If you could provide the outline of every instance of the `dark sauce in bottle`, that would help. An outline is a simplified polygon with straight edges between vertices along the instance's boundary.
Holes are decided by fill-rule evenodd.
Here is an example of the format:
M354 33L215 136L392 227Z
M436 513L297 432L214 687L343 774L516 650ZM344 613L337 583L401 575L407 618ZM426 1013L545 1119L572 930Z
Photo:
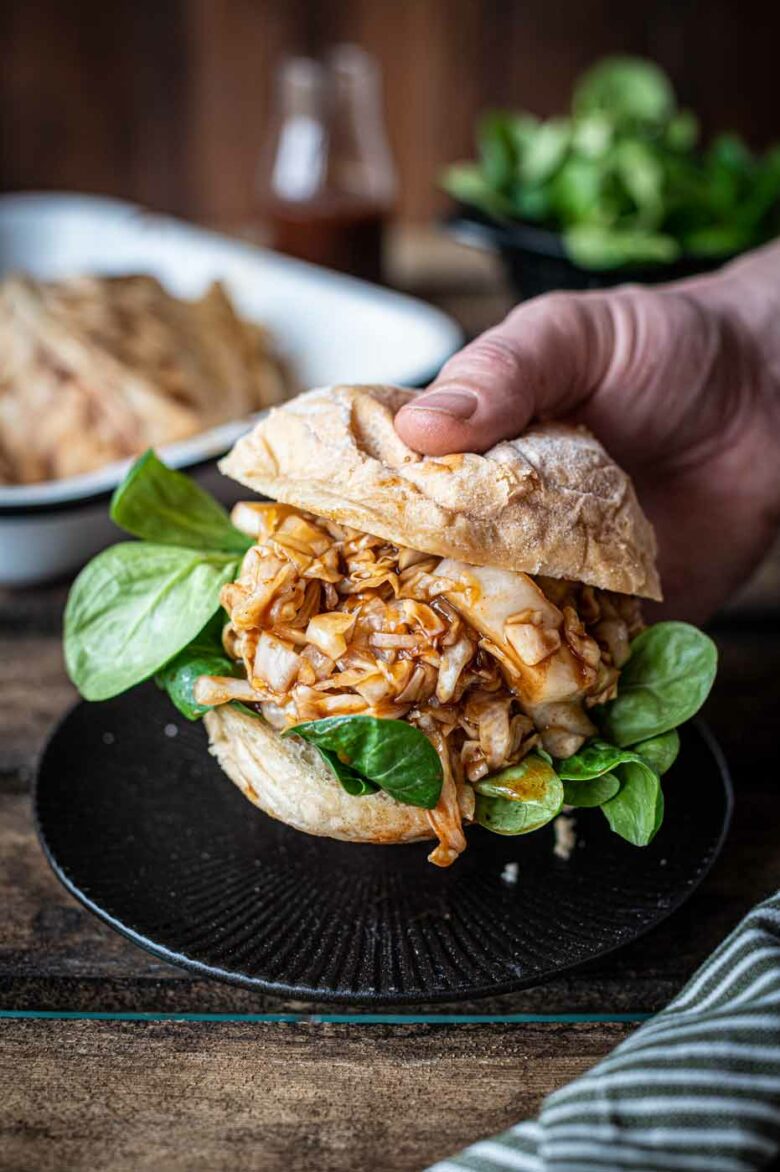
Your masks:
M387 207L345 196L326 196L320 199L300 203L275 200L269 203L266 210L266 219L272 247L291 256L377 282L382 279L382 245L384 228L387 218Z
M377 282L382 278L382 235L394 202L396 185L395 169L387 141L381 107L381 84L377 63L357 45L336 46L323 64L303 57L283 61L278 76L274 127L267 141L258 178L260 206L271 246L291 256Z

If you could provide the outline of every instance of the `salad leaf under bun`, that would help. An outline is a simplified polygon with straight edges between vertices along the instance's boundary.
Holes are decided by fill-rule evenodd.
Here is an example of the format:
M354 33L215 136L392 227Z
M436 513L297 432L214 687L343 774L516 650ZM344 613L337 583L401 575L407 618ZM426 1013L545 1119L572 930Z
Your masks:
M409 842L432 838L434 833L424 809L400 803L381 791L356 798L347 793L315 748L297 737L283 739L266 721L230 704L212 710L203 717L211 743L211 751L227 775L255 805L271 816L303 832L337 839L378 844Z
M661 599L654 533L638 503L630 480L586 429L559 423L536 424L515 440L501 442L483 454L467 453L441 457L422 456L406 446L393 427L394 415L416 392L388 386L339 386L309 391L274 409L237 443L220 465L222 471L256 492L415 550L483 565L571 580L622 593Z

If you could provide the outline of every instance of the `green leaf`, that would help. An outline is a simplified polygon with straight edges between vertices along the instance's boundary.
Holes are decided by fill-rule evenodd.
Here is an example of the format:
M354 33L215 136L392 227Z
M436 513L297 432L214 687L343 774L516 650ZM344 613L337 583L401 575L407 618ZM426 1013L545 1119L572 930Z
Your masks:
M512 215L512 204L506 197L492 188L478 166L470 162L451 165L444 173L441 180L442 187L453 198L464 204L474 206L488 215L498 219L507 218Z
M378 792L379 787L377 784L363 777L350 766L342 762L335 752L315 745L323 760L340 782L345 791L352 796L363 796Z
M651 842L663 821L664 801L659 778L653 769L637 758L637 760L621 764L616 771L620 784L619 792L603 804L602 809L612 830L633 845L644 846Z
M623 748L671 730L691 718L706 700L715 678L717 667L717 649L711 639L695 627L677 621L659 623L648 628L632 641L630 659L622 670L617 698L604 707L602 728L605 737Z
M323 761L339 781L347 793L351 796L363 796L378 792L379 786L363 777L349 766L340 761L336 753L311 742L320 755ZM256 719L263 719L256 711L237 701L232 701L233 706Z
M640 213L642 227L656 227L660 224L663 213L663 198L664 170L654 149L647 143L637 139L623 140L615 149L614 158L615 169L626 191Z
M473 787L477 792L489 796L501 797L525 803L540 803L546 807L560 797L558 774L550 761L535 752L531 752L518 763L474 782Z
M540 828L557 816L563 806L563 787L561 786L560 800L547 806L536 803L527 803L500 797L492 797L477 792L474 819L485 828L495 833L508 836L530 833Z
M536 186L526 185L519 182L514 185L511 196L513 214L523 220L534 222L543 222L551 212L551 190L549 186Z
M629 266L664 264L674 261L680 254L679 244L669 235L638 228L615 228L593 224L580 224L568 228L563 234L567 251L572 260L583 268L603 270Z
M593 160L599 160L604 158L613 142L614 128L612 120L603 113L597 112L579 118L575 123L573 129L572 143L573 147L584 159Z
M497 773L478 780L473 786L477 794L475 817L480 824L496 833L508 835L528 833L546 824L560 812L564 799L563 785L552 766L538 754L530 753L519 763Z
M696 116L691 110L685 109L679 111L669 122L666 127L664 137L665 145L672 151L683 153L693 150L698 140L699 134L699 124Z
M550 179L563 162L571 142L571 125L568 119L550 119L540 124L536 132L527 142L519 163L519 176L522 182L531 186L543 184Z
M167 467L150 449L137 460L113 495L110 513L112 520L126 531L147 541L196 549L219 551L241 555L251 547L253 540L233 526L225 509L189 477Z
M740 177L746 178L750 176L754 161L753 155L742 139L736 134L727 133L719 136L712 143L708 152L708 161L711 166Z
M611 771L622 762L634 759L634 754L600 739L593 739L582 747L576 754L557 762L556 767L559 776L565 781L582 781L596 778Z
M516 168L516 142L511 127L511 116L498 112L489 112L480 119L477 136L478 149L481 158L482 172L487 183L494 189L498 191L506 190L513 181Z
M198 720L209 710L209 706L198 704L194 696L194 684L201 675L235 676L240 674L240 666L226 655L222 644L221 633L227 617L220 607L196 638L158 672L155 678L158 685L165 690L176 707L190 721Z
M363 777L349 766L340 761L336 753L311 742L325 763L341 783L344 789L352 796L361 796L377 792L379 788L376 784ZM264 719L257 711L238 701L233 701L232 706L257 719Z
M380 719L368 716L338 716L300 724L285 731L282 736L295 734L320 748L336 754L341 763L378 786L399 802L428 809L435 808L440 795L443 779L442 767L437 753L429 739L419 730L405 721Z
M626 56L613 56L601 60L582 76L575 87L573 106L578 116L600 112L609 116L617 125L655 126L664 124L674 113L676 102L672 85L665 73L655 64L642 58Z
M255 719L262 720L266 720L257 710L240 701L234 700L229 702L231 707L232 707Z
M675 728L667 732L641 742L633 746L633 752L638 756L661 777L671 768L678 755L680 747L680 738Z
M681 238L684 250L690 255L703 258L724 257L736 254L749 247L754 237L750 228L737 223L729 225L712 225L684 233Z
M96 557L81 571L69 593L64 620L65 658L69 676L87 700L103 700L120 693L154 674L195 638L219 606L220 587L235 578L239 563L229 555L140 542L114 544Z
M601 163L592 159L574 157L566 160L550 185L550 202L562 225L579 223L595 219L603 214L602 186L604 175L604 169Z
M516 163L526 149L529 143L535 136L540 125L540 118L527 112L507 114L508 121L507 125L514 147Z
M598 776L589 778L564 780L564 804L575 807L584 808L597 807L602 805L617 794L620 788L620 782L615 774L607 772Z

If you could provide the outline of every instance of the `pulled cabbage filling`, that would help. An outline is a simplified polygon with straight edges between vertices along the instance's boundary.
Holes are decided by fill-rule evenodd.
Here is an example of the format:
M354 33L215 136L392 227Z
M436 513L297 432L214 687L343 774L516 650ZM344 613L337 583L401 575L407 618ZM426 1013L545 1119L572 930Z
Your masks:
M442 759L444 782L439 805L427 814L440 842L431 859L446 866L465 846L461 823L473 814L474 795L469 783L519 762L536 745L558 758L571 756L595 730L587 709L615 697L621 667L627 659L630 639L643 627L638 600L578 583L475 566L422 553L278 503L241 503L233 509L233 524L256 540L243 559L240 576L222 589L221 602L230 617L222 635L225 651L243 667L243 678L202 676L195 687L198 701L212 706L236 700L254 707L279 731L300 723L343 714L404 719L427 734Z

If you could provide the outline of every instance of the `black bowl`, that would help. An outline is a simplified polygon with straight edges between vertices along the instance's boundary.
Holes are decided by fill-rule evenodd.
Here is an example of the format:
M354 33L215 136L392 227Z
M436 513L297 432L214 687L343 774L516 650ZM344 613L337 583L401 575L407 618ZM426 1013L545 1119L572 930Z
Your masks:
M521 301L555 290L594 290L610 288L624 283L657 284L715 270L725 263L728 257L707 260L700 258L684 257L673 263L641 266L627 266L606 270L586 269L573 262L567 254L562 237L559 233L524 222L503 223L493 220L472 209L464 209L447 219L446 225L451 234L461 242L495 252L500 256L512 289Z

